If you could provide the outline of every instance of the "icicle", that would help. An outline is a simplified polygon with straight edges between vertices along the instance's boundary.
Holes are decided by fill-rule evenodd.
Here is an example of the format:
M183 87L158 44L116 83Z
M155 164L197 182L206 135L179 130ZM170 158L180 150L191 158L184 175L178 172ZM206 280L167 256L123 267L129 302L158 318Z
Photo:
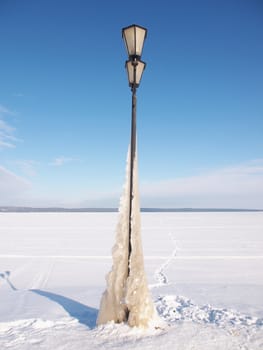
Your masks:
M131 240L132 248L130 260L130 274L127 281L126 294L125 300L129 311L129 316L128 323L130 326L147 327L152 320L157 317L155 309L149 290L146 276L144 268L143 249L142 250L141 231L140 208L139 198L138 177L138 169L137 154L136 154L133 173L133 189L132 212L132 227Z
M106 289L102 296L97 322L98 325L107 323L108 321L123 322L127 320L127 308L124 302L124 292L126 285L128 270L128 243L129 221L129 210L130 166L130 148L129 148L127 157L126 168L126 178L122 196L120 201L119 214L119 218L116 230L116 242L112 250L113 267L106 277L107 285Z

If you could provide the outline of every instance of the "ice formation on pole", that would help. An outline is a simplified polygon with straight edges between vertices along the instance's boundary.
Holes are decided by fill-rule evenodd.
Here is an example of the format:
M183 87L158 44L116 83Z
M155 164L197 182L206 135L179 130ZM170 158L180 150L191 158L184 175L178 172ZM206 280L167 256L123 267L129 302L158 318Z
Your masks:
M119 211L119 219L116 230L116 241L112 251L112 255L113 265L111 270L106 277L107 287L101 298L100 308L97 320L97 324L104 324L111 320L117 323L126 321L127 315L127 308L124 302L124 294L128 272L128 245L129 215L129 188L130 178L129 169L130 149L128 152L126 168L126 175L125 184L123 189L123 193L121 197Z
M107 287L102 296L99 313L97 321L98 325L113 321L117 323L126 322L131 326L146 327L157 317L153 302L150 294L144 269L143 252L142 248L139 197L138 182L138 174L137 157L135 157L134 167L133 190L132 213L131 228L132 226L131 240L132 252L128 263L129 210L129 200L130 172L129 168L130 160L130 150L128 153L126 169L126 179L123 194L121 198L119 212L119 219L116 232L116 242L112 250L113 266L106 278L107 283ZM130 272L128 277L128 264L130 268Z

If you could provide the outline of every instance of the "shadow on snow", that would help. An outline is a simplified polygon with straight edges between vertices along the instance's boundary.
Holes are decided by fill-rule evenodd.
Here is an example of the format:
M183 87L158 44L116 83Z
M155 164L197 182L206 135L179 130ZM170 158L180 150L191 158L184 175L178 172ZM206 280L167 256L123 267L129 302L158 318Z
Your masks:
M89 307L81 303L69 298L53 293L41 290L35 289L31 289L30 291L42 296L43 296L57 303L63 307L68 313L71 317L76 318L80 323L85 325L92 329L96 327L96 321L98 313L98 310L94 308Z
M30 289L30 291L39 295L43 296L60 305L67 311L70 316L77 319L80 323L85 325L92 329L96 327L96 321L98 313L97 309L89 307L81 303L69 298L53 293L37 289ZM6 271L0 274L0 278L6 281L6 282L13 291L19 291L12 283L10 280L11 271Z
M0 273L0 277L5 280L12 290L17 291L16 287L13 285L9 278L11 274L11 272L9 271L5 271L4 273Z

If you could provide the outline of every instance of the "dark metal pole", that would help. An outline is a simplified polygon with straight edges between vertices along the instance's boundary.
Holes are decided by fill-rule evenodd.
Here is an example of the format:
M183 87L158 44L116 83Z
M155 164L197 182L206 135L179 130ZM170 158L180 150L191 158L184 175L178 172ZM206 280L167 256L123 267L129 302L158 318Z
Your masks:
M132 88L132 110L131 131L130 156L130 191L129 212L129 236L128 257L128 278L130 274L130 257L132 249L131 239L132 227L132 204L134 193L133 189L134 177L134 163L136 152L136 101L137 103L136 94L136 69L137 63L135 59L133 61L133 67L134 71L133 72L134 76Z

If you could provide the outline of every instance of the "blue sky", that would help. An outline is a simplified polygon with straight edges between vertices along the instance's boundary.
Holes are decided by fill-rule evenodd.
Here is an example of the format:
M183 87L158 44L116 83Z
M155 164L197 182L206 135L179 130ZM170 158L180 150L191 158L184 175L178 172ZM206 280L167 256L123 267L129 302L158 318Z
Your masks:
M73 207L117 207L123 185L126 157L130 134L131 96L124 67L126 54L121 35L122 27L135 23L145 26L149 31L142 56L147 65L138 93L138 141L141 205L151 207L194 207L263 208L263 43L263 5L261 0L186 0L140 1L137 5L128 1L76 0L0 0L0 41L1 49L0 72L0 205L60 206Z

